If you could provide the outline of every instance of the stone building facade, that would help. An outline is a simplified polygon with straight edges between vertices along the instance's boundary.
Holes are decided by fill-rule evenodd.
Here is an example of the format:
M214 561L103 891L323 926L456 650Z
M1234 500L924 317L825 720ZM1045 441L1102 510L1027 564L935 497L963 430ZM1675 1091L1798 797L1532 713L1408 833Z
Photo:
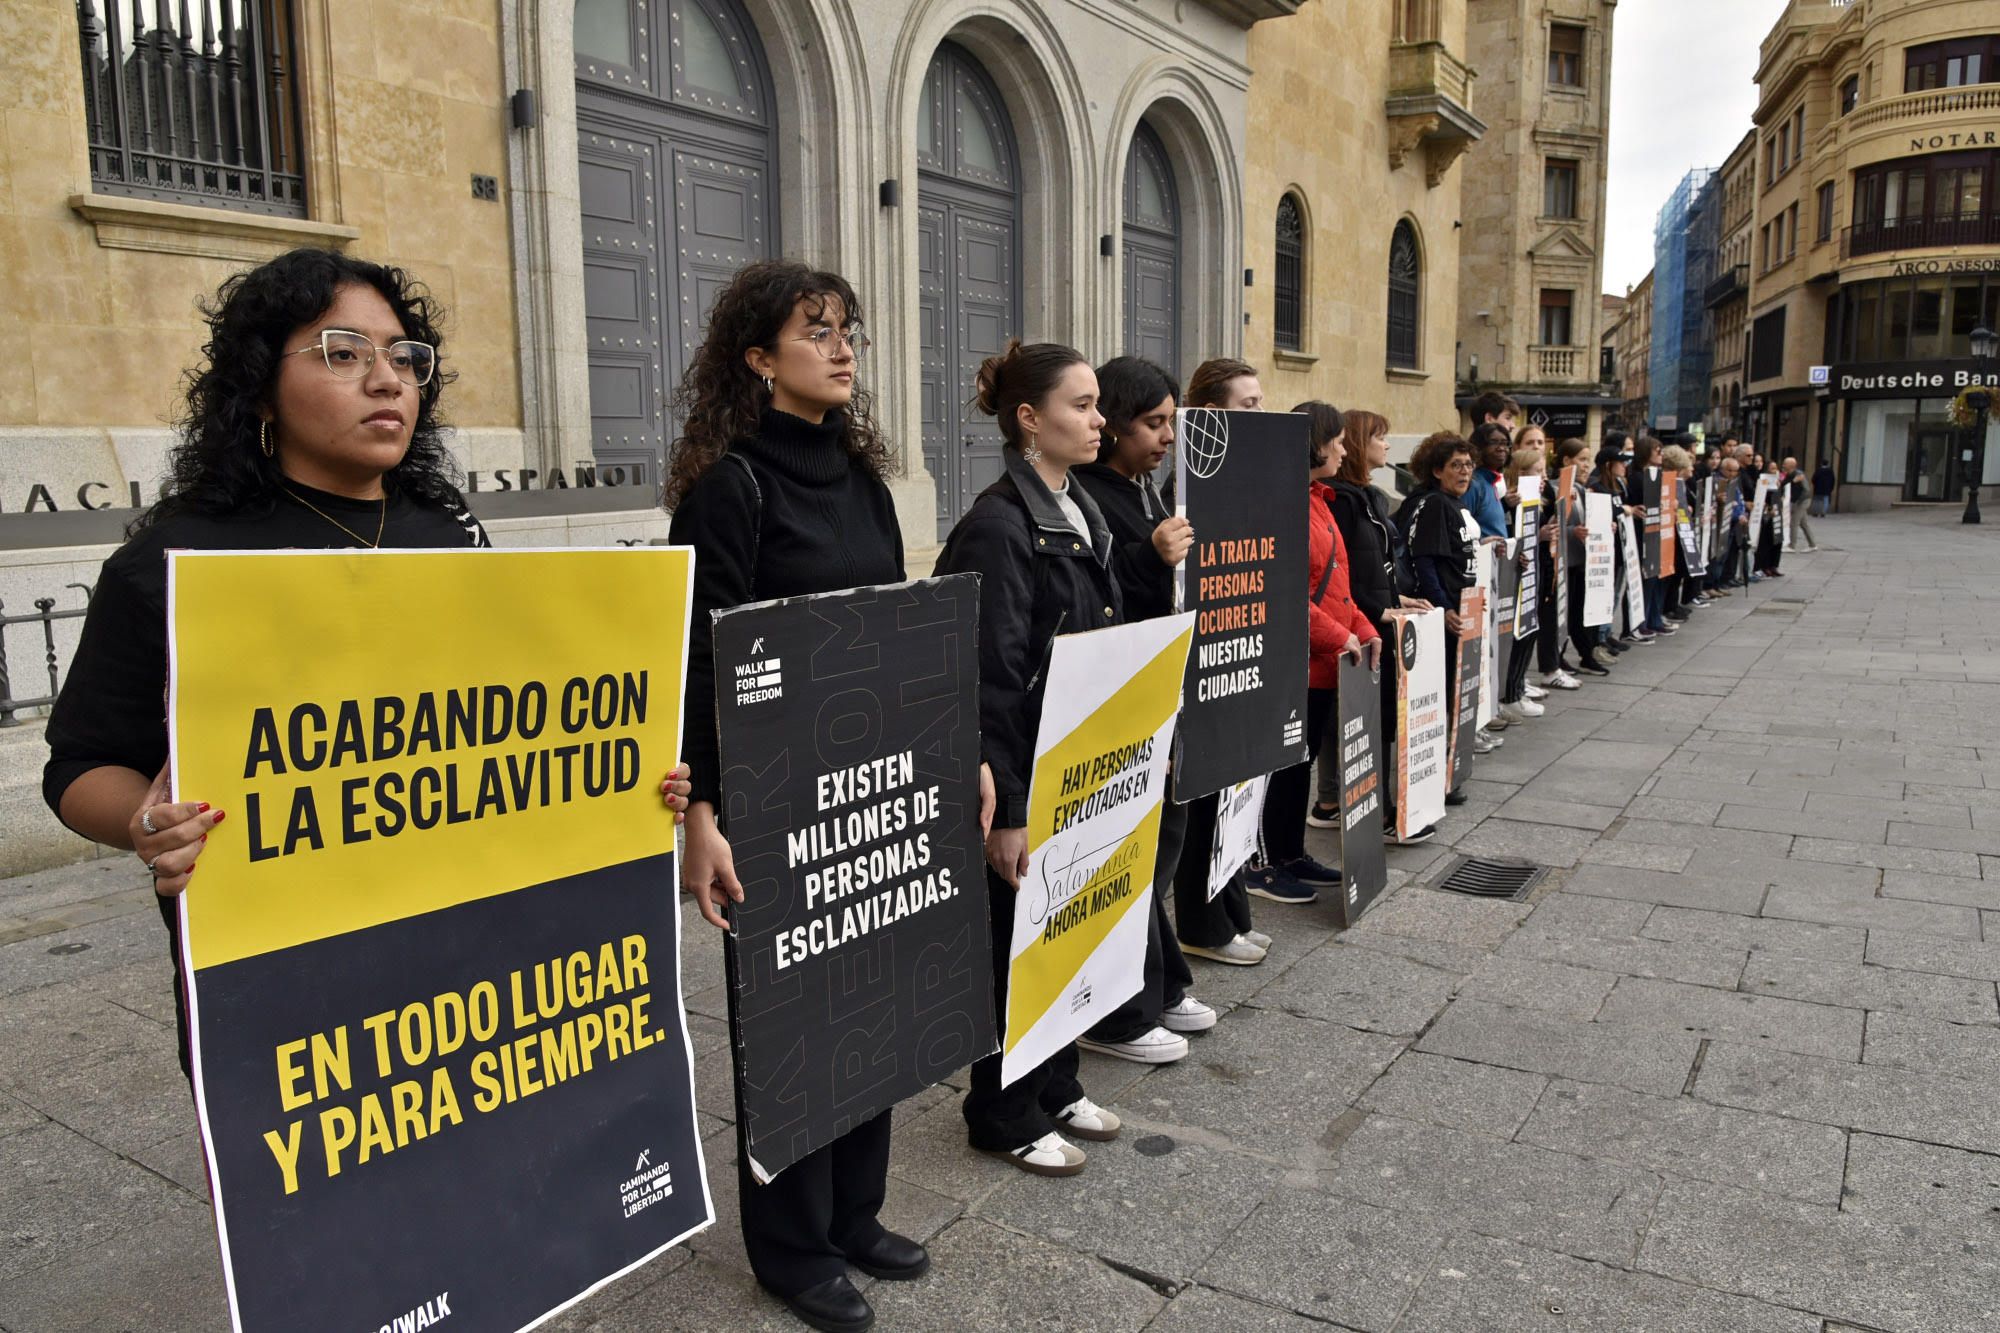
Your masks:
M1645 428L1650 419L1652 340L1655 277L1650 270L1638 285L1628 290L1614 314L1607 297L1604 310L1609 323L1602 334L1601 347L1614 371L1614 381L1606 389L1613 402L1606 411L1605 425L1636 433Z
M1474 74L1466 62L1465 0L1306 0L1297 15L1253 29L1245 191L1246 314L1243 354L1260 369L1269 404L1280 409L1313 398L1380 413L1391 421L1392 460L1402 460L1418 439L1455 421L1453 351L1456 338L1463 154L1485 130L1469 109ZM1337 75L1330 73L1328 52L1343 52Z
M1971 360L1971 331L2000 328L2000 9L1988 0L1792 0L1763 43L1758 78L1756 207L1745 390L1751 434L1771 454L1835 460L1845 508L1879 507L1898 501L1959 502L1982 455L1981 442L1948 420L1949 403L1962 387L1995 371ZM2000 430L1990 430L1983 446L1983 484L2000 483Z
M1478 389L1499 388L1511 393L1552 436L1598 437L1609 400L1600 382L1602 256L1604 243L1610 58L1616 0L1467 0L1467 59L1478 73L1471 110L1489 127L1464 167L1459 309L1461 399Z

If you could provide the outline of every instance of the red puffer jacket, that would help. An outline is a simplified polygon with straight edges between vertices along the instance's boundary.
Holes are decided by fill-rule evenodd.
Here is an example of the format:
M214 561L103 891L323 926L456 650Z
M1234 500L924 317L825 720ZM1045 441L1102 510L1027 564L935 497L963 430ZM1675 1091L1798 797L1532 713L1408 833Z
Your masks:
M1351 632L1365 644L1379 639L1378 632L1352 599L1349 582L1347 552L1331 509L1335 490L1317 480L1311 484L1308 512L1309 544L1308 596L1326 582L1319 599L1309 605L1309 688L1334 689L1338 683L1338 656Z

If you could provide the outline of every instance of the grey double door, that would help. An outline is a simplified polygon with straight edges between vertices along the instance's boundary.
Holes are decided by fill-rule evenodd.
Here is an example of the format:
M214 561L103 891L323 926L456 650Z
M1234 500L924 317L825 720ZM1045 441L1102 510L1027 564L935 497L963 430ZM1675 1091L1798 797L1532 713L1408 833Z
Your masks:
M1020 326L1017 155L1003 103L991 82L969 54L949 42L940 47L927 75L918 117L920 184L918 207L921 421L925 462L935 482L939 537L943 537L980 491L1002 472L1001 439L996 424L972 409L974 379L982 360L1001 351Z
M584 286L593 451L600 468L620 465L657 480L671 436L669 400L699 346L712 300L742 264L776 252L770 137L773 116L767 67L753 27L731 0L578 0L575 25Z

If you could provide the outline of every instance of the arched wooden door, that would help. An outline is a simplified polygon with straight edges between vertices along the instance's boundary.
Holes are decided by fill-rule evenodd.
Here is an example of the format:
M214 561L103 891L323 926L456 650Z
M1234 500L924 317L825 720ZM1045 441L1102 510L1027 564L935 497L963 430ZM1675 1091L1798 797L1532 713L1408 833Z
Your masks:
M1124 352L1156 361L1178 380L1180 373L1180 313L1181 267L1180 217L1174 172L1162 141L1151 127L1142 122L1136 131L1127 158L1123 201Z
M1008 337L1018 335L1020 302L1018 156L1004 104L990 78L966 50L947 42L940 46L927 73L918 114L918 245L922 430L926 464L935 480L939 537L943 537L980 491L1001 474L1000 436L994 423L976 415L970 405L975 374L982 360L1003 350Z
M755 29L733 0L577 0L575 35L584 280L593 448L598 464L643 468L646 477L658 479L670 436L667 402L701 340L711 300L742 264L775 253L777 246L771 137L775 117L767 65Z

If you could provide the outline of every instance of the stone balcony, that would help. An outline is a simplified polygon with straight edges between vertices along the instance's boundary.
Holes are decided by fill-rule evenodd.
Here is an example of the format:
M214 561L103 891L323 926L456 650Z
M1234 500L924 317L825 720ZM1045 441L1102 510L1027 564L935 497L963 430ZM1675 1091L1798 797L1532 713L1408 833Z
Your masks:
M1390 127L1389 161L1392 170L1398 169L1419 150L1423 152L1428 186L1435 188L1459 157L1484 135L1487 126L1469 111L1471 83L1477 74L1437 41L1394 43L1391 48L1390 89L1385 108Z
M1849 170L1873 161L1920 154L2000 145L2000 83L1930 90L1891 96L1860 107L1824 127L1814 143L1814 160L1844 147L1852 151L1864 145L1870 150L1846 163Z
M1579 383L1588 380L1596 369L1588 348L1575 346L1531 345L1528 349L1530 371L1536 383Z

